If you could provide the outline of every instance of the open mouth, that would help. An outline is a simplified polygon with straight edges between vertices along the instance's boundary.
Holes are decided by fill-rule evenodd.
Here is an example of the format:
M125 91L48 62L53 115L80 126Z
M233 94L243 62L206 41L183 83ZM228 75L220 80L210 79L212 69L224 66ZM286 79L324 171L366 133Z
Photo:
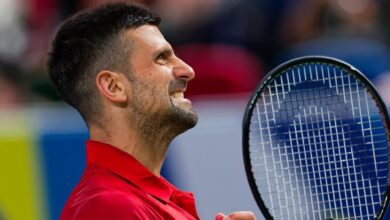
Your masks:
M184 92L179 91L175 91L177 92L174 92L170 95L171 97L176 99L180 99L184 98Z
M174 91L170 93L169 97L170 97L171 104L178 108L185 110L189 110L189 112L192 108L192 104L191 101L184 96L185 88L184 89L174 90Z

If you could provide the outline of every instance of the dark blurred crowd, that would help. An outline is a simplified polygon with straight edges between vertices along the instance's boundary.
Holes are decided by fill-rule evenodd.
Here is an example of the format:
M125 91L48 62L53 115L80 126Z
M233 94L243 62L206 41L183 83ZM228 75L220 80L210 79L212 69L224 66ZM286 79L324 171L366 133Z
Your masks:
M174 46L175 52L195 69L197 77L189 87L188 95L224 94L250 92L267 72L278 64L294 57L313 54L333 56L355 64L375 83L389 106L389 86L390 54L389 50L390 40L390 1L378 0L139 0L134 2L145 4L160 14L163 19L161 29L169 42ZM115 0L0 0L0 106L5 108L59 100L47 77L45 65L51 39L61 21L78 10L97 6Z

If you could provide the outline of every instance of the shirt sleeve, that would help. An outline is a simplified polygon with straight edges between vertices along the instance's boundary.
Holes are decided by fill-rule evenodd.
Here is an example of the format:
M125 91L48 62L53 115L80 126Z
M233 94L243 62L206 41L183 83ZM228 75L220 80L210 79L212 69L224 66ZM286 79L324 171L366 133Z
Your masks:
M126 195L119 193L101 193L103 194L95 195L94 197L87 200L77 208L73 218L68 220L92 220L90 219L99 220L128 220L159 219L163 219L155 213L143 203Z

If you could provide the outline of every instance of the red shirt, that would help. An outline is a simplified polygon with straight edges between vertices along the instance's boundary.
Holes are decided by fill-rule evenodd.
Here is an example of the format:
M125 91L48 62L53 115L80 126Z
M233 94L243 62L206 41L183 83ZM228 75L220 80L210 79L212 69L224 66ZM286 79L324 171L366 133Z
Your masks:
M179 190L162 177L158 177L151 172L134 158L130 155L110 145L94 141L87 141L87 166L81 179L68 200L61 215L61 220L117 220L150 219L156 220L161 219L199 219L196 212L194 198L192 193L184 192Z

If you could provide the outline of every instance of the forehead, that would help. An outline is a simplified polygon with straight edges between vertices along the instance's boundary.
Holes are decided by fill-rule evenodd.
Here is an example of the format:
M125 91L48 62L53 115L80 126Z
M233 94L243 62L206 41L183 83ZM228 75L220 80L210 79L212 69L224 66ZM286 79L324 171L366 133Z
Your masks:
M125 37L131 41L132 45L132 50L140 50L144 51L157 50L167 47L171 48L171 46L166 40L160 31L157 26L151 25L144 25L134 29L130 29L125 32Z

